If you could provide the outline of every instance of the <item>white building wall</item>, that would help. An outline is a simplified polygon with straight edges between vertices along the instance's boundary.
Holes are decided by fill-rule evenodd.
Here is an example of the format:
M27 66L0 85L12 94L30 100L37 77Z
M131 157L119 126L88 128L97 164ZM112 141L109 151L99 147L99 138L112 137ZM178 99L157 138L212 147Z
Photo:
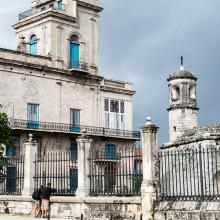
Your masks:
M14 68L11 72L9 66L4 68L0 66L0 78L1 76L0 86L1 98L0 102L3 106L3 110L12 118L14 113L14 118L18 119L27 120L27 103L40 104L40 121L43 122L70 123L70 108L81 109L81 125L103 127L105 126L104 113L104 98L109 97L107 98L122 100L125 102L125 130L132 130L132 99L131 95L126 94L100 90L97 84L84 83L87 80L79 81L70 75L62 75L44 71L39 71L22 68Z

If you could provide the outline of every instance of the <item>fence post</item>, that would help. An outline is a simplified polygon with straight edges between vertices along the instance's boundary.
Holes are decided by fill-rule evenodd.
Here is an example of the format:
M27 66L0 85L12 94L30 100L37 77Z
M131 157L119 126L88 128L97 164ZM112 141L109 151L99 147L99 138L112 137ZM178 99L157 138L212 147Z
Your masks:
M89 196L90 187L89 170L89 153L92 141L86 134L86 130L85 129L82 131L83 133L84 134L77 139L78 147L78 187L76 192L76 196L80 197L84 197Z
M143 153L143 181L141 186L142 208L142 219L145 220L152 220L153 218L153 206L155 194L155 189L154 185L155 179L155 161L154 156L156 152L157 138L157 132L159 128L152 124L151 122L151 118L147 116L147 121L145 125L141 128L141 134Z
M35 157L37 153L38 144L34 141L33 140L33 135L31 134L29 134L29 138L27 142L25 143L24 144L24 186L22 191L22 195L25 196L31 196L34 190L34 183L35 167L34 160L35 162Z

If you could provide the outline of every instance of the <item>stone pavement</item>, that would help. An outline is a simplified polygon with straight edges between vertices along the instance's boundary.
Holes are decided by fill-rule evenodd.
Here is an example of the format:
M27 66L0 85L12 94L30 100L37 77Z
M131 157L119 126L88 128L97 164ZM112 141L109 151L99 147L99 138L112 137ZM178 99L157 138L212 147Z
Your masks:
M0 220L47 220L47 218L36 218L32 217L20 216L16 216L4 215L0 215ZM49 218L52 220L69 220L71 219L55 218Z

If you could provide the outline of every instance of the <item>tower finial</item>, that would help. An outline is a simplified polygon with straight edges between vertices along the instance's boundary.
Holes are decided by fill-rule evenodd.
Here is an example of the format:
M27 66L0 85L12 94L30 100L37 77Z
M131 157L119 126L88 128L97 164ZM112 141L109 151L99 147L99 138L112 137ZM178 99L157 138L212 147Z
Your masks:
M183 56L181 56L181 63L180 70L184 70L184 65L182 64L184 64L183 60Z

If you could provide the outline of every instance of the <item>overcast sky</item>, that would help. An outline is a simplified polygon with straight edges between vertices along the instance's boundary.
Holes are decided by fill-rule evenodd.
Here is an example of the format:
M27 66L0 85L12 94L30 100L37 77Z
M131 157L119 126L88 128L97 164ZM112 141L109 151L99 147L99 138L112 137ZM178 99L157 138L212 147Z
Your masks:
M220 122L220 76L219 72L220 66L220 29L219 25L220 17L220 0L105 0L100 0L104 10L101 14L100 23L100 65L101 69L100 74L110 78L123 80L133 82L137 92L134 97L134 128L137 129L145 123L145 117L148 115L152 116L153 120L160 128L159 135L161 143L168 141L168 114L166 110L168 106L168 89L166 80L169 74L174 72L179 69L180 57L183 54L185 66L199 78L198 83L198 105L200 109L199 116L199 122L201 125ZM14 32L11 26L17 21L18 13L29 9L31 0L14 0L5 2L0 8L0 47L15 48L15 39Z

